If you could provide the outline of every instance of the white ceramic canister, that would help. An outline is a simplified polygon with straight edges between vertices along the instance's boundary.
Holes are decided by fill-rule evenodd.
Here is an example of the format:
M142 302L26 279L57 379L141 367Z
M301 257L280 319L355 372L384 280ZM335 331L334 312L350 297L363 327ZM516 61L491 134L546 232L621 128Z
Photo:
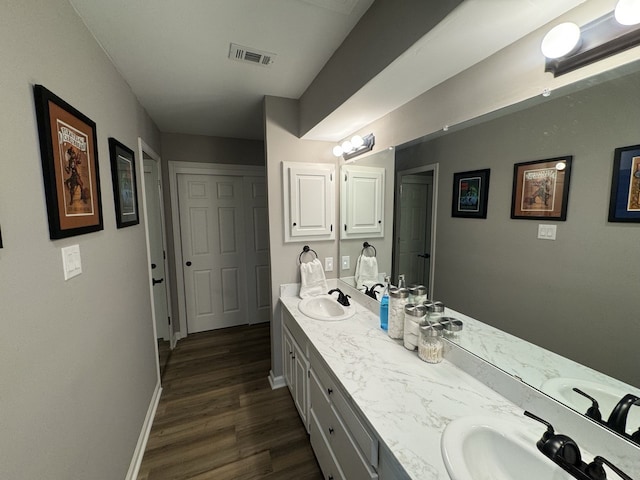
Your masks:
M407 289L401 288L392 288L389 292L389 309L388 332L389 337L396 339L403 339L404 323L404 308L408 301L409 294Z

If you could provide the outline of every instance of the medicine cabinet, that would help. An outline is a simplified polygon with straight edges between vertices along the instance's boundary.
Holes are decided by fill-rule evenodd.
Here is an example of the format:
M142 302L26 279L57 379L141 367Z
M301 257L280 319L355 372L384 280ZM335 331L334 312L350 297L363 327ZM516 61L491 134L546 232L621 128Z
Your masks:
M283 162L284 221L285 242L292 242L312 240L335 240L335 164L323 164L288 162Z
M346 165L341 168L341 188L340 192L341 204L340 216L341 220L341 230L340 235L342 239L357 238L375 238L384 236L384 220L385 168L351 165Z

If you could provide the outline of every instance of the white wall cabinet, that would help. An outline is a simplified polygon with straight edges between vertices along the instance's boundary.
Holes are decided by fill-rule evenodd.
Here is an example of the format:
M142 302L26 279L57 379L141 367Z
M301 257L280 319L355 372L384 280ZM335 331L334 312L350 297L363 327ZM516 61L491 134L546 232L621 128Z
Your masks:
M283 162L284 226L285 242L316 240L335 240L335 164L323 164L288 162Z
M357 238L375 238L384 236L384 218L385 168L350 165L346 165L341 168L340 206L341 230L340 235L342 239Z

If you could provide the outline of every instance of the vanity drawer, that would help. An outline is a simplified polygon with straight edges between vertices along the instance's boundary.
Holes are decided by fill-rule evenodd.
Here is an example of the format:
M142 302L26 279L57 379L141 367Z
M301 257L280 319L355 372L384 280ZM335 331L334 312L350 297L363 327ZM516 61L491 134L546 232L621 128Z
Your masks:
M345 476L348 480L373 480L379 477L369 464L368 460L364 458L344 424L335 410L324 394L316 376L312 370L311 374L310 385L312 404L311 409L317 421L317 427L321 429L328 444Z
M310 363L313 380L315 374L317 384L314 388L314 381L311 382L312 387L319 391L311 393L311 398L312 404L315 404L317 396L321 394L328 404L330 404L337 413L355 443L370 465L377 469L378 459L378 440L362 423L344 395L337 383L329 373L323 363L312 349L310 349Z
M338 466L337 462L319 425L315 414L312 409L310 413L310 439L312 447L322 471L323 475L326 480L346 480L342 472Z

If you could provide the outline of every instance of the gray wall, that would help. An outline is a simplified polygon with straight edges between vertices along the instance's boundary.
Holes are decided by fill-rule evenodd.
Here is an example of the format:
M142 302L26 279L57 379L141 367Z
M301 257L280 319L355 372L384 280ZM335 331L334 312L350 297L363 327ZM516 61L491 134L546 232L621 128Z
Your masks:
M311 129L385 68L438 23L459 4L462 0L442 0L435 2L420 0L376 0L336 51L300 98L300 120L299 132L302 137Z
M4 245L0 252L0 318L5 329L0 342L0 479L120 479L125 478L157 380L144 228L142 224L120 230L116 227L107 137L113 136L136 151L138 135L159 152L159 132L66 0L8 0L0 8L0 96L4 114L0 117L2 164L0 179L0 220ZM97 123L100 177L104 223L104 231L54 241L50 241L32 87L36 83L44 85ZM80 244L83 273L67 282L63 281L61 247Z
M636 300L640 283L640 273L636 256L640 225L607 222L614 148L640 143L637 127L640 116L640 75L636 74L546 102L541 105L423 143L399 152L397 168L401 170L423 164L438 162L440 166L438 205L435 296L451 307L584 364L639 387L640 377L637 367L637 340L640 336ZM574 155L566 222L510 220L513 163L563 156ZM451 205L453 172L492 168L487 220L451 218ZM557 241L545 241L536 239L538 223L557 223Z
M282 162L337 163L332 151L334 144L327 142L300 140L297 136L298 114L298 101L275 97L265 97L265 125L267 170L270 253L272 302L271 342L272 346L272 375L276 377L283 375L282 367L281 324L279 298L281 284L300 282L298 258L303 246L307 244L316 251L321 261L328 256L334 257L334 271L326 273L327 278L335 278L338 272L337 265L338 245L337 241L304 241L284 244L284 207L282 177Z

